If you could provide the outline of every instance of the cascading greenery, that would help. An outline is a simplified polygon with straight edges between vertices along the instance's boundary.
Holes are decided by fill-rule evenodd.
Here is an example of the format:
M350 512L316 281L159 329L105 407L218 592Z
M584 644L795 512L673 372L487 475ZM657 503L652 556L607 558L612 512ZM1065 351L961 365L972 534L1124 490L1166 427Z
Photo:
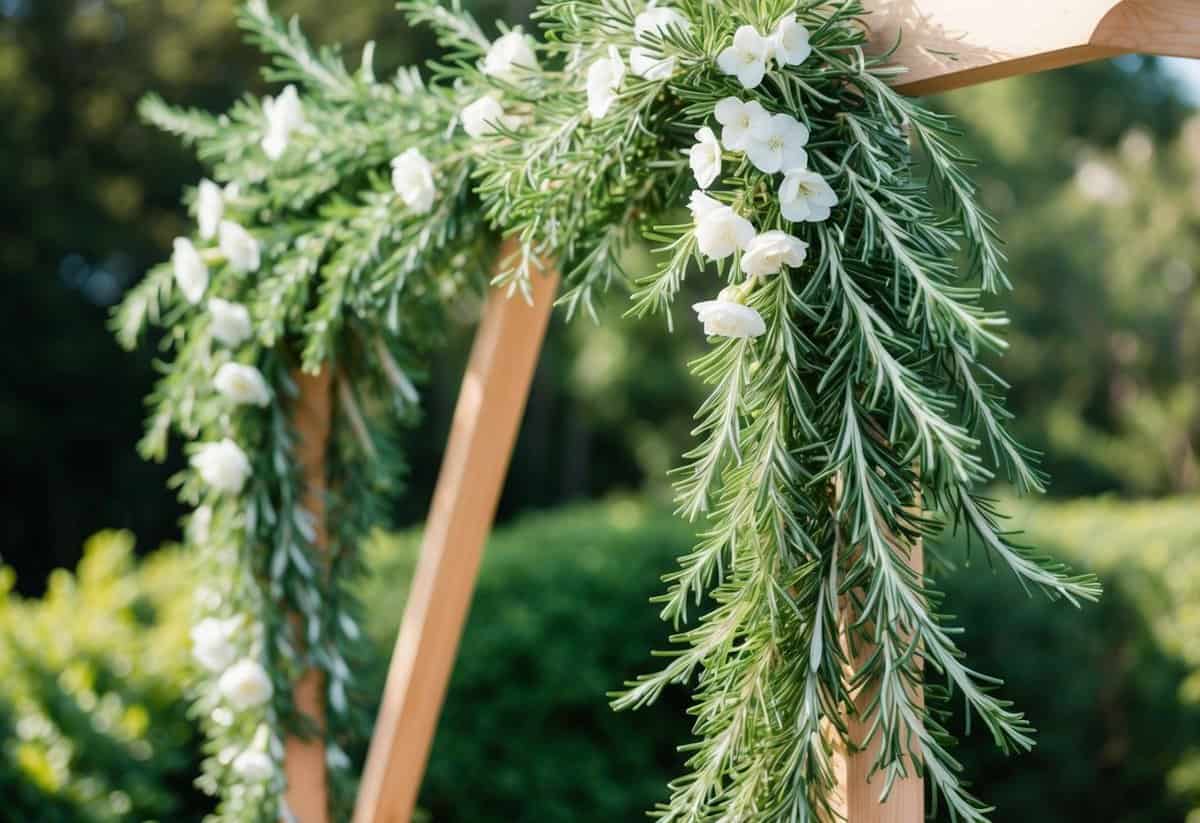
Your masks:
M834 750L872 746L881 795L915 770L956 820L985 821L988 808L968 793L943 720L956 693L1005 750L1033 745L1026 719L995 694L996 681L966 666L931 581L912 566L922 538L950 523L968 531L991 558L1052 598L1094 599L1097 583L1012 540L982 489L1001 474L1025 492L1044 484L1031 455L1007 433L1002 381L979 361L1003 350L1003 315L983 308L984 295L1008 287L991 221L979 209L949 122L894 92L888 82L903 70L868 54L860 2L684 0L668 7L617 0L550 0L535 12L545 44L513 29L492 42L464 10L422 0L404 5L413 22L431 26L447 52L428 87L406 70L390 85L374 81L368 60L352 75L332 52L316 53L254 0L241 19L274 60L268 78L302 85L268 101L244 100L220 119L147 101L147 117L195 144L217 180L197 189L201 247L180 239L172 265L160 267L128 298L115 324L130 345L148 320L161 323L174 356L157 391L145 452L160 458L169 428L203 444L179 482L184 499L202 506L191 530L212 560L213 576L195 639L198 659L210 670L197 699L213 740L204 785L221 793L224 820L270 819L281 795L278 735L306 730L289 703L290 682L311 665L328 678L330 764L343 777L334 799L345 810L353 784L338 755L365 727L351 712L354 611L342 585L357 569L356 544L399 465L386 430L414 413L412 381L447 306L480 285L495 249L489 228L520 240L495 281L525 293L542 260L554 260L564 275L567 313L588 312L613 282L632 286L633 312L670 314L685 276L711 278L718 296L694 307L714 346L693 368L713 390L697 413L697 444L677 473L679 513L702 524L697 546L668 577L661 614L679 630L665 666L614 697L617 708L643 707L672 682L697 682L689 767L654 814L667 821L824 821L836 818ZM338 405L331 448L331 566L315 550L312 518L304 512L292 420L295 369L334 371ZM621 253L640 238L656 245L659 263L654 273L626 272ZM273 688L255 688L255 665Z
M698 679L689 769L655 813L663 820L827 820L833 815L833 738L846 738L853 693L865 691L858 719L867 739L838 740L838 745L876 745L881 794L915 768L958 819L985 820L986 807L966 792L942 722L944 702L958 692L1005 749L1032 745L1024 717L994 694L995 681L966 667L930 582L908 563L920 540L946 523L961 523L997 561L1054 598L1093 599L1097 584L1010 540L980 489L1000 469L1023 491L1040 491L1043 481L1029 454L1006 432L1001 380L979 363L980 355L1003 350L1002 315L982 309L981 295L1008 286L990 220L979 210L949 123L889 88L899 69L868 55L860 3L687 1L649 8L620 0L546 3L535 13L545 32L544 62L555 67L505 90L513 104L535 112L531 124L497 133L479 165L480 188L491 219L522 238L523 253L503 276L518 284L528 277L528 261L553 256L562 262L567 307L590 306L596 289L615 281L633 281L633 313L669 312L684 276L714 276L725 286L718 298L695 306L715 345L693 368L714 390L697 413L699 442L678 474L679 512L705 521L698 545L669 579L661 614L679 628L708 596L714 607L679 634L663 670L636 680L614 701L618 709L648 704L670 683ZM475 45L446 25L440 31L456 60L439 74L447 82L479 83ZM640 234L659 247L658 271L630 276L621 268L620 250ZM928 176L917 175L909 146L915 143L928 165Z
M417 72L406 68L384 83L374 78L370 45L357 72L348 71L336 51L311 49L297 26L272 18L263 0L252 0L238 18L250 37L272 58L267 80L297 84L263 101L246 96L221 116L171 108L153 96L143 101L142 114L192 146L211 174L188 199L199 220L196 238L179 238L172 261L156 268L131 292L113 319L121 343L132 348L148 324L163 326L164 374L150 399L151 415L141 449L146 458L164 459L172 429L190 442L191 466L175 479L182 499L197 507L188 531L208 567L192 638L199 667L195 708L210 738L202 786L222 799L215 820L277 821L283 810L282 737L324 736L334 819L349 819L357 779L349 755L369 733L372 696L359 693L353 674L359 663L360 615L347 585L360 571L359 547L367 530L384 522L404 467L394 443L395 428L415 420L420 402L414 383L446 325L446 308L481 293L493 242L469 191L470 151L449 128L458 111L450 96L425 88ZM299 373L328 373L334 411L326 459L328 546L317 546L318 524L305 504L295 421ZM319 729L292 704L294 682L312 667L323 676L327 720Z

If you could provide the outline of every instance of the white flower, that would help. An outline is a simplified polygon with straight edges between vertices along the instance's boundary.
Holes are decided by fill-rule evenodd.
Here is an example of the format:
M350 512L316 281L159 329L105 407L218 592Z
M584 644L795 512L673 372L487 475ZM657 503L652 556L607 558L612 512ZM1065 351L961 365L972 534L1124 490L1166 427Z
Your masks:
M249 312L244 306L217 298L210 298L208 305L210 316L210 328L212 336L220 342L229 347L236 347L251 337L253 332Z
M277 98L267 97L263 103L263 110L266 121L265 132L261 142L262 148L270 159L275 160L282 156L287 147L293 132L305 126L305 120L302 105L295 86L289 84Z
M749 244L741 260L741 268L744 273L753 276L766 275L778 273L784 265L791 267L799 267L805 261L808 247L806 243L780 230L770 230L757 235Z
M495 94L487 94L462 109L460 115L464 130L471 137L478 138L495 133L499 127L512 128L516 125L516 119L505 115L499 99Z
M718 55L717 64L723 73L736 76L743 87L749 89L757 87L763 79L766 69L766 63L772 52L772 42L762 37L751 25L741 25L734 34L733 44Z
M175 282L187 301L193 304L198 303L208 286L209 276L207 267L192 243L189 239L180 237L174 240L172 259Z
M244 228L239 224L229 220L222 220L219 226L219 247L231 266L242 272L255 272L261 264L261 251L259 242Z
M633 74L648 80L657 81L669 79L675 71L676 57L657 57L654 52L642 47L633 47L630 52L630 69Z
M718 201L710 197L700 190L694 190L689 199L689 209L695 223L699 223L704 217L715 209L720 208L722 204Z
M775 114L770 117L769 127L763 132L755 134L745 151L755 167L766 173L771 174L784 170L801 169L807 167L807 154L805 150L810 135L807 127L788 114Z
M695 136L696 142L689 151L689 162L697 183L702 189L706 189L719 177L722 163L722 148L711 128L703 127L696 132Z
M220 693L235 709L246 710L263 704L269 700L273 693L273 687L270 679L263 667L258 662L245 657L234 664L222 674L218 681L217 687Z
M393 187L407 207L419 214L428 213L432 208L436 192L433 177L433 167L418 149L411 148L392 160L392 177Z
M276 769L274 761L265 752L254 749L247 749L236 756L232 762L232 770L241 778L249 782L265 782L275 775Z
M240 624L237 618L224 619L206 618L195 625L190 632L193 656L208 671L222 671L233 662L237 654L237 649L233 642Z
M837 196L828 183L817 173L801 169L787 171L778 193L782 216L789 221L798 222L802 221L819 222L828 219L832 207L837 204Z
M666 80L675 72L676 58L672 56L662 56L659 41L668 31L690 32L691 28L689 21L677 10L667 7L654 7L636 16L634 29L635 37L639 42L650 44L654 48L634 47L630 53L630 66L633 74L649 80Z
M721 260L731 255L738 249L745 249L755 236L754 226L747 220L736 214L731 207L719 203L702 194L698 197L693 195L690 206L695 222L694 232L700 253L712 260Z
M205 482L216 490L235 494L240 492L252 469L246 454L234 441L227 438L220 441L207 443L201 446L191 457L191 464L197 471Z
M203 504L195 510L188 522L188 535L195 544L202 545L208 542L213 515L212 507Z
M214 379L214 385L218 392L238 405L250 404L264 407L270 403L271 392L260 371L252 366L236 363L225 363L218 370Z
M723 125L721 141L725 148L732 151L745 151L760 136L768 132L771 125L771 115L757 101L745 102L733 97L727 97L717 103L714 110L715 118Z
M705 301L692 305L702 323L706 335L739 338L748 338L757 337L765 333L766 327L761 315L754 309L737 302L727 289L722 291L717 300Z
M588 69L586 87L589 114L596 120L604 117L617 97L617 93L625 75L625 66L618 51L615 46L610 46L608 56L597 59Z
M779 65L797 65L803 63L811 54L812 50L809 40L809 32L803 25L798 22L795 15L789 15L780 20L770 38L774 58Z
M691 31L691 24L683 14L674 8L662 6L647 9L635 17L634 30L636 39L645 42L647 35L654 35L663 36L670 30L678 30L686 33Z
M519 28L510 31L496 40L489 49L482 65L482 70L484 74L511 82L519 79L523 70L538 70L540 66L530 41Z
M211 240L216 236L219 224L222 218L224 209L224 196L221 187L206 178L199 183L197 198L197 215L200 237L206 240Z

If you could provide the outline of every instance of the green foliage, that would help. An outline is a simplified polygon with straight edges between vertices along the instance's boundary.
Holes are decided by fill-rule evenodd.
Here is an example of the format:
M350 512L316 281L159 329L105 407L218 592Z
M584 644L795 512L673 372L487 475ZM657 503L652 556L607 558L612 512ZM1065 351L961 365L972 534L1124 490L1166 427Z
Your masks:
M1133 496L1194 490L1200 482L1196 440L1197 294L1195 273L1200 267L1195 240L1198 214L1193 182L1197 171L1196 127L1150 60L1132 58L972 88L938 99L937 104L954 113L967 131L966 143L981 161L974 171L984 202L996 213L1018 287L1005 305L1013 318L1012 349L1002 369L1012 386L1011 403L1017 415L1016 430L1046 453L1055 493L1064 496L1114 489Z
M689 530L659 509L621 502L577 507L525 518L490 541L420 800L437 821L628 821L662 795L662 782L676 772L683 757L670 749L694 722L681 712L687 698L680 688L669 688L661 705L632 715L606 716L593 694L597 684L611 686L643 665L645 637L655 635L651 608L641 603L652 570L665 570L691 544ZM977 552L974 568L938 573L947 609L971 626L962 643L978 666L1007 680L1004 691L1025 705L1038 732L1038 746L1019 759L997 753L985 728L963 735L956 752L971 771L976 789L995 801L995 820L1139 823L1178 821L1200 805L1191 757L1200 726L1200 700L1188 691L1200 663L1181 654L1192 643L1200 573L1194 561L1198 527L1192 498L1169 503L1125 504L1102 500L1063 505L1016 505L1016 524L1056 553L1100 574L1107 596L1062 620L1058 605L1023 593L1006 572L990 574ZM385 649L403 609L395 577L407 578L415 562L416 538L378 541L368 552L378 573L364 594L373 616L371 633ZM965 549L961 540L947 534L937 555L958 558ZM965 719L957 705L948 726L961 731ZM482 775L469 792L462 791L462 775Z
M262 90L256 74L261 55L242 44L234 19L238 0L103 2L17 0L0 4L0 263L5 273L0 311L0 368L7 377L0 392L0 434L9 466L26 480L0 503L0 518L5 524L5 560L22 569L21 590L33 591L55 566L75 566L84 537L109 524L132 529L146 545L177 538L180 508L158 493L177 466L144 464L130 447L142 426L144 396L155 378L150 346L133 357L123 352L106 329L107 310L154 263L164 258L188 221L179 206L179 192L198 177L200 166L174 139L138 122L135 103L149 89L189 107L221 111L248 89ZM322 0L276 0L278 13L301 14L323 38L349 43L354 53L368 37L379 42L380 63L390 68L429 53L387 1L334 6ZM64 403L61 387L69 385L72 401Z
M662 670L629 683L616 708L645 707L672 684L696 681L694 747L657 818L690 823L718 819L813 821L830 817L834 778L828 729L852 746L880 743L872 766L885 790L915 767L957 820L984 821L989 809L966 790L940 707L959 693L1005 751L1031 748L1030 725L962 655L936 589L904 562L916 541L952 521L971 531L995 560L1050 597L1076 602L1098 596L1096 581L1010 539L980 487L1004 475L1022 491L1042 491L1045 481L1032 456L1009 432L1003 380L979 361L1005 350L1003 314L985 309L984 296L1008 285L993 224L979 205L950 121L895 93L886 81L902 70L867 54L859 2L681 2L653 12L623 0L546 3L535 12L546 41L539 58L544 66L496 79L469 19L456 26L426 0L408 5L417 19L431 23L451 57L435 76L447 88L494 86L509 112L533 112L528 123L496 131L479 160L480 191L490 220L521 238L521 250L497 279L524 287L537 260L553 256L564 272L567 309L593 309L594 294L613 282L634 283L632 314L666 314L667 321L684 280L715 269L720 304L754 320L758 331L717 331L711 350L691 365L711 392L696 412L695 444L676 476L678 511L703 523L697 544L668 578L661 615L678 630ZM804 31L805 58L760 62L754 81L718 70L726 47L746 34L756 42L787 23ZM753 106L770 122L789 121L807 148L788 167L759 160L734 132ZM810 256L752 271L750 237L771 231ZM688 163L694 141L719 120L725 125L711 180ZM868 740L850 740L840 718L859 687L879 696L864 709ZM849 673L838 637L843 599L851 602L851 642L878 649ZM788 184L803 171L806 186L829 190L823 213L789 208ZM640 235L655 245L657 268L638 277L622 267L622 252ZM620 63L613 99L594 112L593 71ZM666 61L662 73L637 68L639 50ZM923 175L914 170L909 137L926 159ZM747 237L713 245L718 230ZM706 214L719 214L726 228L710 230ZM669 14L669 23L648 24L651 14ZM708 599L698 622L688 614ZM687 203L693 220L677 217Z
M212 176L186 198L197 217L198 230L176 240L173 262L155 267L114 312L113 328L122 344L132 349L152 325L162 327L165 356L140 451L149 459L164 460L172 433L186 439L193 466L173 479L182 500L195 507L188 539L199 549L207 587L198 608L202 636L222 636L195 693L195 711L209 734L201 786L220 800L214 821L276 821L281 811L283 737L321 734L325 747L333 818L350 815L357 776L347 752L360 745L369 723L355 678L361 646L352 582L362 567L357 548L367 529L387 522L388 505L404 472L393 433L418 418L419 398L414 383L445 326L448 303L473 300L486 282L482 267L495 246L470 193L471 153L447 131L457 112L452 97L426 88L416 70L402 68L387 82L376 77L369 43L356 69L348 68L336 48L312 46L296 22L274 18L264 0L250 0L239 12L239 24L268 58L267 79L295 83L273 98L244 97L220 116L171 107L155 95L143 100L143 118L191 146ZM297 409L323 402L333 404L328 442L316 443L322 462L321 511L307 498L296 451L304 438L318 435L296 425ZM320 730L292 703L293 683L312 667L322 672L324 721ZM421 196L414 200L399 193L387 164L416 155ZM229 694L226 678L240 670L271 685L245 706ZM233 484L216 480L201 465L216 448L241 476ZM258 385L257 396L237 396L221 378L236 371ZM230 335L220 312L241 311L244 329ZM303 398L300 374L328 377ZM317 529L327 526L328 540L317 552Z
M655 709L612 715L600 695L646 664L645 641L664 632L648 599L655 591L654 578L691 544L691 529L663 510L626 500L527 517L497 532L489 544L420 800L436 822L495 821L554 823L632 820L657 799L684 757L673 750L690 726L683 689L670 688ZM1194 643L1200 582L1194 498L1172 502L1129 504L1100 500L1058 505L1015 505L1015 524L1060 555L1099 572L1108 594L1063 622L1045 599L1025 596L1013 582L978 568L938 573L950 609L972 625L962 644L982 667L1007 679L1006 692L1026 706L1039 733L1037 748L1018 760L997 754L982 729L964 737L957 750L1003 821L1054 819L1074 823L1175 823L1200 806L1194 743L1200 733L1200 659ZM193 561L172 548L134 566L128 536L106 533L92 540L78 573L56 572L46 598L35 602L11 598L0 615L0 787L8 804L0 818L55 823L132 823L200 820L210 801L189 789L199 752L198 732L185 718L184 696L190 673L187 648ZM374 573L361 586L372 650L363 684L376 700L416 560L418 534L374 537L365 554ZM958 558L965 547L948 537L941 555Z
M603 695L648 662L647 640L664 632L648 602L670 560L690 539L686 524L629 500L610 504L570 507L550 514L524 517L513 527L500 529L489 543L420 800L434 821L632 821L661 794L664 782L683 760L673 749L687 729L685 692L676 688L654 713L613 715ZM390 648L403 607L405 585L415 564L419 534L377 538L366 552L373 574L363 584L371 634L378 649ZM470 791L463 791L464 775L470 775Z
M391 85L377 83L368 55L352 72L334 49L312 50L294 22L284 26L257 0L241 16L252 40L273 56L268 79L299 81L306 91L304 124L281 159L261 141L281 103L245 97L220 118L146 101L144 116L190 143L225 187L226 208L262 248L269 273L250 279L222 244L201 251L216 268L212 291L251 308L256 341L237 352L214 354L206 321L179 299L163 266L129 295L115 328L129 346L147 321L164 325L175 360L159 385L144 452L161 460L170 429L190 439L232 437L252 454L253 483L218 500L189 472L176 478L184 501L213 507L209 570L220 596L206 598L211 614L248 616L252 627L238 651L268 665L277 697L264 711L227 722L211 691L197 700L212 735L203 786L225 794L224 819L274 819L279 774L245 792L226 754L266 731L305 733L287 686L308 665L318 666L328 679L335 806L344 810L354 786L345 756L364 724L348 707L357 609L347 585L359 568L357 541L382 509L398 462L386 426L397 410L411 420L417 400L407 373L421 371L449 298L480 285L491 244L480 215L521 239L521 250L499 280L524 288L536 261L553 256L566 273L568 310L596 313L595 294L615 281L634 281L636 313L666 313L702 260L699 228L673 220L688 182L683 151L720 99L736 94L802 119L814 175L837 192L834 217L804 226L774 198L771 171L738 155L708 203L813 249L813 263L738 276L739 254L715 267L734 303L766 327L762 341L725 340L695 362L695 373L713 388L697 414L699 439L677 484L681 513L708 521L699 543L669 578L662 614L680 630L664 670L630 683L618 707L643 707L671 684L697 679L697 744L659 817L696 822L714 817L813 820L827 816L832 783L827 728L838 734L852 684L881 690L866 713L883 745L874 765L888 786L915 764L956 817L981 822L989 811L965 790L939 704L959 693L1004 750L1031 746L1029 722L963 660L937 590L902 562L916 541L952 521L975 534L988 554L1034 588L1073 602L1097 596L1095 581L1011 540L981 488L1002 472L1022 490L1042 490L1043 476L1008 427L1003 381L978 361L1005 349L984 295L1007 285L991 220L980 208L948 121L893 94L885 82L896 70L864 57L858 3L680 3L682 24L645 37L628 2L550 3L537 14L548 38L546 69L506 76L474 68L490 47L485 35L463 11L412 5L414 21L433 24L449 55L432 88L404 70ZM334 558L330 578L320 573L293 455L298 437L290 426L294 371L336 366L337 409L331 461ZM740 22L767 32L795 12L812 31L815 60L781 64L766 86L748 94L714 70L713 61ZM585 114L584 74L618 47L669 55L678 71L626 83L610 118ZM397 208L385 161L418 148L433 159L441 197L428 219ZM273 389L261 410L233 410L210 390L213 370L230 360L253 365ZM471 145L457 136L458 111L487 88L502 94L513 115L490 138ZM852 638L880 649L848 675L837 638L843 597L853 604ZM620 262L639 232L660 246L655 273L631 278ZM927 177L913 174L908 133L925 155ZM473 173L481 182L482 212L469 190ZM922 689L921 678L945 674L945 685ZM689 622L691 604L710 611Z
M199 821L205 808L202 798L192 788L199 747L197 731L188 718L182 690L190 672L187 632L190 624L191 562L173 547L135 565L132 536L122 532L104 532L89 539L77 572L56 571L42 599L25 601L10 591L14 581L11 569L0 569L0 793L5 799L0 819L44 823L124 823L128 821Z

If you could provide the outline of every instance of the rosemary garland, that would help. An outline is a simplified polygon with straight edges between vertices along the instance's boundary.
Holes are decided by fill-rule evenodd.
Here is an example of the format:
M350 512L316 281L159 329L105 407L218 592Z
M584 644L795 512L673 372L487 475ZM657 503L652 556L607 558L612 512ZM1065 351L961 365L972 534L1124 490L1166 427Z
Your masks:
M902 68L869 54L859 0L688 0L649 6L624 0L546 0L534 14L542 42L515 28L491 40L463 9L422 0L402 4L413 23L430 27L446 52L426 85L412 69L380 83L367 53L357 72L251 0L239 20L272 60L267 79L292 85L268 100L242 99L220 118L146 99L143 115L194 146L213 176L188 195L198 228L128 296L113 323L126 346L156 323L170 357L155 393L143 453L161 460L172 429L190 442L191 466L176 479L181 497L197 507L188 532L207 566L193 642L201 669L195 704L211 740L202 785L222 798L217 820L268 821L280 816L282 735L323 733L328 747L335 819L348 819L355 782L349 757L369 727L353 675L361 631L349 584L361 571L357 548L364 531L384 519L402 467L391 433L418 413L417 378L450 308L481 293L500 232L520 241L494 282L525 293L541 259L559 261L567 315L589 314L614 283L632 292L631 313L673 315L686 276L712 282L713 299L692 306L712 345L692 370L712 391L697 412L696 443L675 475L680 515L698 522L698 544L667 577L661 616L677 629L664 666L612 696L617 709L644 707L672 683L695 682L694 729L686 770L653 814L663 821L832 821L835 750L872 746L883 793L915 768L955 820L986 821L989 808L967 791L945 722L947 701L957 694L1005 750L1031 747L1031 727L963 657L933 581L909 565L922 540L947 527L965 528L988 555L1030 587L1074 603L1099 596L1097 582L1014 540L984 489L1002 477L1024 493L1044 489L1035 457L1008 433L1003 382L982 360L1003 353L1005 318L984 300L1009 286L991 219L979 208L951 122L890 88ZM295 458L295 374L332 374L337 404L330 449L329 554L319 553ZM311 666L323 672L330 720L316 731L291 706L291 682ZM627 272L623 252L643 240L655 246L654 272Z

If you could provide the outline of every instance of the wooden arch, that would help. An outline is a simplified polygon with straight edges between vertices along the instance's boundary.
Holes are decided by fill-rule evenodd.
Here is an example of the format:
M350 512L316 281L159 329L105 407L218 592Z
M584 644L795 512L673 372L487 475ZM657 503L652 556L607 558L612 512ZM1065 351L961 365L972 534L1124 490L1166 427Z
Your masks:
M536 279L532 304L494 292L486 304L461 389L415 575L395 649L356 808L354 823L410 823L487 537L501 492L559 280L554 274ZM893 61L910 69L896 84L903 92L922 95L1133 52L1200 58L1200 0L864 0L875 47L882 51L900 42ZM924 817L924 784L914 776L895 785L886 803L878 803L879 785L868 782L871 752L845 752L840 761L841 806L848 823L919 823ZM327 823L321 744L291 740L287 747L288 805L299 823ZM309 444L302 462L311 489L324 488L324 471L310 444L324 442L331 399L329 380L303 380L297 424ZM306 677L296 695L299 707L317 719L323 714L319 684Z

